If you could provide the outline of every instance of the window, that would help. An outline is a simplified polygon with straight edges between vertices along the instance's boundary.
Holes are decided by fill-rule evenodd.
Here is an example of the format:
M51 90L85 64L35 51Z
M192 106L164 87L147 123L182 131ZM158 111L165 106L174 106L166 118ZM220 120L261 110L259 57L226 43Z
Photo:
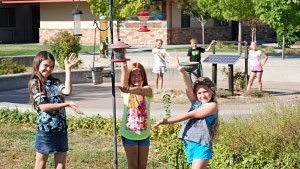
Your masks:
M15 10L14 8L0 8L0 27L15 27L16 25Z
M189 28L190 26L190 16L185 14L181 13L181 27L184 28Z
M229 26L229 22L225 20L219 20L215 19L214 21L214 25L216 26L227 27Z

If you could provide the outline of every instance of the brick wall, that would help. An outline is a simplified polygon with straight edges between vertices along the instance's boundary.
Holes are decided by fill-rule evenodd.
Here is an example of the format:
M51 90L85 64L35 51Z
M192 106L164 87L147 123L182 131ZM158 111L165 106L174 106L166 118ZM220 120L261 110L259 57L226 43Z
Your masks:
M169 32L169 43L172 44L186 44L190 43L190 39L193 38L197 38L200 44L202 41L202 32L201 28L173 28L167 32ZM212 39L223 40L230 40L231 38L231 28L225 27L210 27L205 29L205 43L210 43Z
M150 28L150 32L138 32L139 25L139 21L127 21L122 23L120 29L120 39L125 42L131 45L148 45L155 44L155 39L162 39L164 42L164 44L188 44L192 37L196 37L200 44L202 41L202 33L201 28L177 28L167 29L167 21L152 21L147 23L148 27ZM232 40L232 27L205 27L205 43L210 43L212 39L223 40ZM269 41L274 39L275 32L267 27L266 25L259 25L257 28L257 41ZM42 43L50 38L60 31L68 31L72 34L72 29L40 29L40 43ZM94 44L94 29L82 29L81 43L86 44ZM248 26L242 26L242 40L251 41L251 28ZM117 32L115 24L114 27L114 41L118 40L117 39ZM96 37L97 37L96 41L98 44L100 34L99 30L97 30Z

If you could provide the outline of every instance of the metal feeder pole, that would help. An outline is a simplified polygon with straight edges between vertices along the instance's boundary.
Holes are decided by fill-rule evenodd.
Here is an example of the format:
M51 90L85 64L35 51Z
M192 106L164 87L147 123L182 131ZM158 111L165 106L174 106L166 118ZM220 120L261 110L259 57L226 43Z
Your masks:
M111 61L111 76L112 88L112 92L113 114L114 136L114 169L118 169L118 164L117 149L117 145L116 122L116 107L115 90L115 75L114 62ZM109 18L110 24L109 22L110 28L110 44L113 44L113 14L112 16L113 10L113 0L109 0ZM114 54L112 50L112 48L110 52L111 54L111 58L113 61L114 57Z

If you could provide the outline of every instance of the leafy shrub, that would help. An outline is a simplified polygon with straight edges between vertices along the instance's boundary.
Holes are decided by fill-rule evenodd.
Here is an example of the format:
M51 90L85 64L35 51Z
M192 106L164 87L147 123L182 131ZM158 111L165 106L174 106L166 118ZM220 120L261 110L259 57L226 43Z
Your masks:
M300 119L300 101L285 106L283 105L272 105L263 112L254 114L247 118L240 119L236 118L231 122L220 122L218 138L214 142L214 156L209 165L210 168L239 168L243 169L250 168L264 168L268 169L279 168L300 168L300 127L299 123ZM182 148L181 142L177 137L180 127L179 123L172 125L164 125L151 129L151 149L153 149L154 156L150 157L159 164L160 168L188 168ZM113 123L112 119L107 119L98 117L78 118L68 118L69 131L74 132L79 130L83 131L87 134L95 133L100 135L109 136L113 136ZM34 127L35 113L19 113L19 110L0 109L0 123L12 124L21 124L26 123ZM178 151L182 151L179 157L179 167L176 161ZM117 124L119 128L120 123Z
M224 98L229 98L227 97L231 96L231 92L227 91L229 90L220 89L219 90L218 89L216 93L217 97Z
M18 109L13 109L3 108L1 109L0 110L0 123L4 123L21 124L31 124L29 125L35 124L36 115L34 113L30 112L26 112L20 113Z
M250 165L253 168L300 168L300 146L299 142L300 136L300 127L299 123L300 117L300 101L285 106L281 105L272 105L263 112L254 114L250 117L246 119L240 119L236 118L232 123L221 123L219 132L220 136L215 142L214 147L214 158L211 163L211 168L249 168Z
M48 44L51 51L59 64L59 67L63 69L64 69L64 62L65 58L69 57L71 53L76 53L74 54L78 55L78 52L81 50L80 39L79 37L71 35L69 32L65 31L64 31L56 34L55 36L45 43ZM74 66L75 68L78 67L78 64Z
M237 72L234 72L233 76L234 82L234 90L239 91L244 89L246 84L245 80L245 76L244 72L239 71L235 71ZM221 72L227 76L228 79L229 75L229 72L227 68L225 67L223 67L221 71L223 71Z
M163 95L163 105L165 112L165 118L167 118L171 116L170 103L171 105L171 95L167 93Z
M10 74L19 73L25 72L26 69L24 65L19 64L16 62L14 62L12 58L4 58L6 59L2 59L0 65L0 75Z
M287 48L286 50L285 48L285 53L288 54L300 54L300 49L291 49Z
M265 47L267 48L261 49L266 53L276 53L274 49L274 47L270 46Z
M263 96L269 95L264 93L264 92L257 90L250 90L252 91L247 91L245 94L245 96L253 97L260 98L265 97Z
M296 41L300 39L299 35L297 35L297 33L299 34L300 30L300 26L298 29L293 27L289 27L288 29L287 27L285 42L285 47L289 47L295 43ZM277 41L279 46L281 47L283 42L283 32L284 31L281 30L277 31Z

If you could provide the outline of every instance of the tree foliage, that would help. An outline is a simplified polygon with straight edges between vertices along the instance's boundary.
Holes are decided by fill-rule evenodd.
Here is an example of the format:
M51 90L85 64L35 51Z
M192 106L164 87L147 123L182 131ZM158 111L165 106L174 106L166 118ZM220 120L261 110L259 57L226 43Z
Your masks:
M255 6L255 10L258 15L260 20L276 30L281 29L287 28L288 26L299 27L300 25L300 1L298 0L254 0L256 4Z
M114 0L113 7L113 18L116 20L120 21L124 20L129 17L134 16L135 16L140 9L142 9L143 5L143 0ZM105 15L103 16L108 16L109 14L109 7L108 0L88 0L89 4L90 4L90 8L93 14L100 16ZM148 2L146 1L145 1L146 3Z
M265 1L258 0L254 0L255 4L256 4L255 9L257 15L259 16L259 20L269 25L270 27L275 29L277 33L278 37L285 36L287 37L287 41L286 46L290 46L292 44L297 40L296 33L300 31L300 0L263 0ZM281 44L281 38L276 39L278 40L279 44Z
M198 18L202 17L208 19L206 18L210 17L209 11L208 4L206 0L177 0L178 7L181 9L183 13L190 16L194 18Z
M254 7L253 0L207 0L207 2L209 6L210 14L214 17L222 19L224 19L232 21L243 21L247 19L255 17Z

